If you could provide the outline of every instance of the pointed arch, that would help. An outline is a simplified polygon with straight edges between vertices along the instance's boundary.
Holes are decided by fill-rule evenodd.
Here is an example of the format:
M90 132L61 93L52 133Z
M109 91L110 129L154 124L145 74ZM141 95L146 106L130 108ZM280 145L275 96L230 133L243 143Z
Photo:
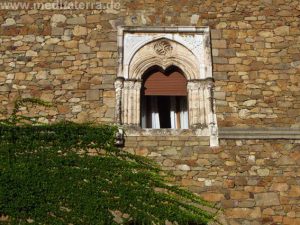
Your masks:
M149 42L145 45L140 48L134 55L131 60L129 64L128 71L129 79L141 79L142 74L149 68L153 66L158 66L164 69L171 66L177 66L183 71L189 81L190 80L197 79L200 72L196 56L188 49L184 46L175 41L165 38L161 38L157 40ZM155 45L161 43L169 43L170 51L165 54L159 54L155 49Z

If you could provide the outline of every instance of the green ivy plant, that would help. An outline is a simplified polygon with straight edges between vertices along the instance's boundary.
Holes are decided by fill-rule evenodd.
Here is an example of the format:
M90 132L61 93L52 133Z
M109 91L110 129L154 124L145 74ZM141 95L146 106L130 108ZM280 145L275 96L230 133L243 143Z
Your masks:
M29 105L34 106L38 105L40 106L51 107L52 105L51 103L43 101L43 100L35 98L24 98L22 99L17 99L14 104L14 108L11 114L7 119L1 120L0 119L0 124L9 124L13 125L22 124L38 124L38 122L37 122L40 117L41 116L30 117L20 114L20 111L21 107Z
M117 128L113 126L88 124L80 124L65 122L49 125L39 125L19 122L32 119L18 116L16 109L9 119L0 121L0 215L8 216L8 220L3 224L20 225L26 224L53 225L109 225L120 224L159 225L169 221L182 225L187 224L206 224L214 219L216 210L214 206L192 193L170 184L168 179L156 165L146 158L130 154L115 147L114 140ZM16 103L16 108L23 104L30 102L36 104L49 105L39 100L27 100Z

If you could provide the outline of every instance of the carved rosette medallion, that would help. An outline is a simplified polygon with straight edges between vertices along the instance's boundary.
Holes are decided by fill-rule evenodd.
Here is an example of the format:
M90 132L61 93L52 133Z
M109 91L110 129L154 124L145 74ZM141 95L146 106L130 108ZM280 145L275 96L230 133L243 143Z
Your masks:
M157 42L154 44L154 48L155 52L159 55L162 55L163 56L171 53L173 49L172 45L167 41L166 40L162 40Z

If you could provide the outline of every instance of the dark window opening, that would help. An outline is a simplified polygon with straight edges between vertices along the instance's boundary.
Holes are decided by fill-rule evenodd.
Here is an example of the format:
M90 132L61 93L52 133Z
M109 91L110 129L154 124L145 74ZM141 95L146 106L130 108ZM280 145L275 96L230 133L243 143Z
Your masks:
M157 97L158 107L158 111L160 123L160 127L163 128L171 128L171 124L170 113L171 108L170 97L166 96L159 96Z
M187 97L183 96L143 96L142 101L142 128L151 128L158 129L162 128L183 129L188 129L188 125L187 102Z

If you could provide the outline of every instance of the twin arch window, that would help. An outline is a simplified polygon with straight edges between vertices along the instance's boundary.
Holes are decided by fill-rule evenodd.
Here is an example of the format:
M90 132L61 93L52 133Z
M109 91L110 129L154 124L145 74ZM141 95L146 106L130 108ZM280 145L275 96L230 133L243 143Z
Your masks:
M141 128L152 128L157 129L161 128L184 129L188 129L188 117L187 94L187 81L182 72L179 68L173 66L164 71L158 67L152 67L143 75L143 83L141 93Z
M137 130L142 128L142 130L155 130L166 128L176 130L188 129L194 131L193 135L202 136L210 136L210 146L218 146L218 130L215 111L215 107L213 94L214 90L214 82L212 76L212 67L210 37L210 31L208 27L119 27L118 32L119 65L118 76L115 83L116 95L116 122L133 130Z

